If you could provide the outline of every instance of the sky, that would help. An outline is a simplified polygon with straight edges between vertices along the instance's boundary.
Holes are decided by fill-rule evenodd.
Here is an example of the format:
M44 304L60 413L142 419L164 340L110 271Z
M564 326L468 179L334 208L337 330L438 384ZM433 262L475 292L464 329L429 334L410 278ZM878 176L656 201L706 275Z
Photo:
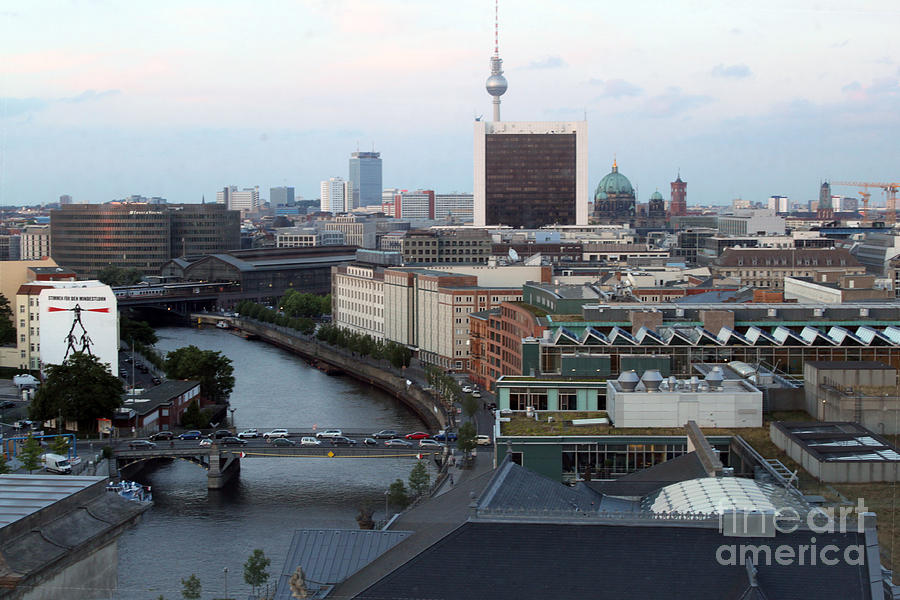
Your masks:
M483 90L493 49L494 3L490 0L268 0L243 1L0 0L0 206L46 203L68 193L78 202L104 202L133 194L165 197L171 202L198 202L225 186L257 187L266 199L272 186L289 185L305 198L317 198L320 180L348 175L348 156L355 150L382 152L384 187L472 191L473 119L491 115L490 96ZM669 198L669 184L679 171L686 182L688 204L726 204L736 197L760 202L775 193L802 202L816 198L821 180L900 182L900 2L888 1L723 0L602 2L595 0L500 0L500 53L510 90L501 98L503 120L588 120L589 180L592 191L615 159L643 202L657 189ZM849 186L834 193L856 195Z

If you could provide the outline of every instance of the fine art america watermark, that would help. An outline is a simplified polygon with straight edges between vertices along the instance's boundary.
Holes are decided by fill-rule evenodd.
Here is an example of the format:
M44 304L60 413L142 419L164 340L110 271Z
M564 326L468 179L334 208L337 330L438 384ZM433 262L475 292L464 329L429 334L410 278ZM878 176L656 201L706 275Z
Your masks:
M723 566L747 565L760 566L812 566L819 565L834 566L843 561L846 565L864 566L866 553L864 544L844 545L840 547L832 543L821 545L817 542L816 535L840 533L848 533L848 524L856 520L854 531L864 532L864 513L868 511L863 499L859 498L856 506L840 506L837 513L833 507L824 508L814 507L806 514L805 524L811 533L807 544L723 544L716 549L716 561ZM768 537L775 539L776 533L789 534L798 530L804 523L804 519L797 510L791 507L783 507L775 510L774 515L724 509L719 511L719 533L741 531L745 537L763 538Z

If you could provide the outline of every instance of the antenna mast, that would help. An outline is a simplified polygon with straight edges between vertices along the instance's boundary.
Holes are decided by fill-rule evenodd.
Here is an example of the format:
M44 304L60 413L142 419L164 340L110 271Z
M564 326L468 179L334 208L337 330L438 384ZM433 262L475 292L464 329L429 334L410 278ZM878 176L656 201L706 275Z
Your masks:
M507 80L503 75L502 66L502 60L499 56L499 0L495 0L495 43L494 54L491 58L491 74L486 83L487 92L493 97L493 120L496 122L500 121L500 98L506 91L508 87Z

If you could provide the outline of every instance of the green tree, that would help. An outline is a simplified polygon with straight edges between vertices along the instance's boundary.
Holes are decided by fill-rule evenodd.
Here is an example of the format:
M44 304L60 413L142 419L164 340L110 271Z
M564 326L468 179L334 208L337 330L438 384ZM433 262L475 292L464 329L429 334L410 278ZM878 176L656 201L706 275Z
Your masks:
M51 449L52 453L53 453L65 456L68 455L69 449L69 442L67 437L63 436L56 436L53 441L51 445Z
M182 587L182 597L186 600L200 600L202 589L200 580L195 574L191 574L187 579L181 579Z
M251 586L253 594L256 595L256 589L264 585L269 578L269 573L266 571L272 561L265 556L261 549L254 549L252 553L244 565L243 573L245 582Z
M132 340L137 343L145 345L153 345L158 341L158 337L152 327L145 321L138 321L130 319L126 317L120 317L119 323L120 331L120 338L131 343Z
M13 312L9 301L4 295L0 294L0 345L4 345L14 343L16 339L16 330Z
M192 400L182 415L181 420L182 427L203 429L209 427L209 416L207 412L200 409L197 400Z
M21 449L18 458L23 462L23 467L27 470L29 474L41 467L41 457L42 451L39 441L30 434Z
M140 282L143 277L143 272L136 268L126 268L110 265L98 271L98 278L101 282L111 286L117 286L134 285Z
M388 492L388 500L390 504L401 509L405 508L410 504L410 499L404 482L399 478L390 484Z
M459 427L457 445L458 449L467 454L473 450L476 446L475 436L477 432L474 424L470 422L466 422Z
M409 476L409 486L412 492L417 496L421 496L428 491L430 484L430 475L428 472L425 461L419 460L412 469Z
M478 410L478 401L474 397L470 395L466 395L463 399L462 404L462 408L465 415L470 418L474 416Z
M201 384L201 395L218 403L225 401L233 389L235 382L231 360L226 357L219 352L208 350L202 350L195 346L191 345L171 352L166 355L165 366L166 376L171 379L198 379Z
M60 414L66 420L76 420L81 431L92 431L98 418L112 416L113 412L123 404L123 385L119 378L111 374L107 365L100 363L96 357L76 352L59 365L47 365L45 382L38 390L30 408L31 419L42 421L57 418Z

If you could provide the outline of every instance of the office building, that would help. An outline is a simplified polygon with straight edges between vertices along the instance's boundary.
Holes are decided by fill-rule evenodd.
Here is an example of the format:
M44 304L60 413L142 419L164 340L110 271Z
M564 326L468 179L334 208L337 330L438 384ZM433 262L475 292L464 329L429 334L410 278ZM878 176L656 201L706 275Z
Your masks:
M321 212L329 212L336 215L348 212L357 206L353 205L352 188L351 183L346 181L339 177L333 177L326 180L322 181L320 185L320 208Z
M59 204L61 205L72 204L73 200L72 201L72 197L73 196L65 194L67 195L61 195L59 198Z
M476 121L474 128L474 222L475 226L506 225L516 228L538 228L545 225L584 225L588 223L587 202L588 198L587 125L586 121L572 122L496 122Z
M50 225L28 225L22 232L20 240L22 260L35 260L50 256L51 247L50 240Z
M342 231L323 229L317 229L313 227L291 227L287 228L281 228L276 230L276 247L281 248L307 247L326 246L341 246L345 244L345 237Z
M400 250L405 264L432 264L465 263L486 264L491 254L492 248L491 236L486 230L470 229L434 229L429 230L413 230L405 233L402 238Z
M146 275L155 275L166 261L177 256L220 252L237 248L240 244L240 220L238 211L229 210L219 204L153 205L142 203L109 203L101 205L78 204L66 205L50 213L51 254L57 263L74 270L81 278L94 278L103 267L112 266L138 269Z
M825 248L780 249L774 248L726 248L716 260L709 265L710 273L715 277L725 277L737 280L745 285L767 288L783 288L785 277L818 277L825 273L841 275L865 274L865 267L845 249Z
M392 204L388 205L382 204L383 212L398 219L426 219L431 220L435 218L435 194L433 190L418 190L413 192L403 191L393 196Z
M217 204L223 204L230 210L238 210L244 213L256 211L259 207L259 190L258 186L251 188L244 188L244 190L238 190L236 186L228 186L217 192Z
M270 188L270 198L269 196L270 203L273 207L284 206L294 206L295 200L295 192L293 187L288 187L280 186L278 187Z
M746 210L734 215L720 215L717 220L719 234L733 236L785 234L786 222L784 216L779 216L772 210L766 209L764 210Z
M359 207L381 204L382 186L382 161L378 152L357 152L352 153L349 162L349 181L352 187L352 206Z
M790 205L788 197L775 195L770 197L767 202L767 207L771 210L777 213L786 213L790 212Z
M457 220L469 222L473 220L474 214L474 196L471 194L459 193L451 193L447 194L435 194L435 198L434 219L446 219L451 218Z

